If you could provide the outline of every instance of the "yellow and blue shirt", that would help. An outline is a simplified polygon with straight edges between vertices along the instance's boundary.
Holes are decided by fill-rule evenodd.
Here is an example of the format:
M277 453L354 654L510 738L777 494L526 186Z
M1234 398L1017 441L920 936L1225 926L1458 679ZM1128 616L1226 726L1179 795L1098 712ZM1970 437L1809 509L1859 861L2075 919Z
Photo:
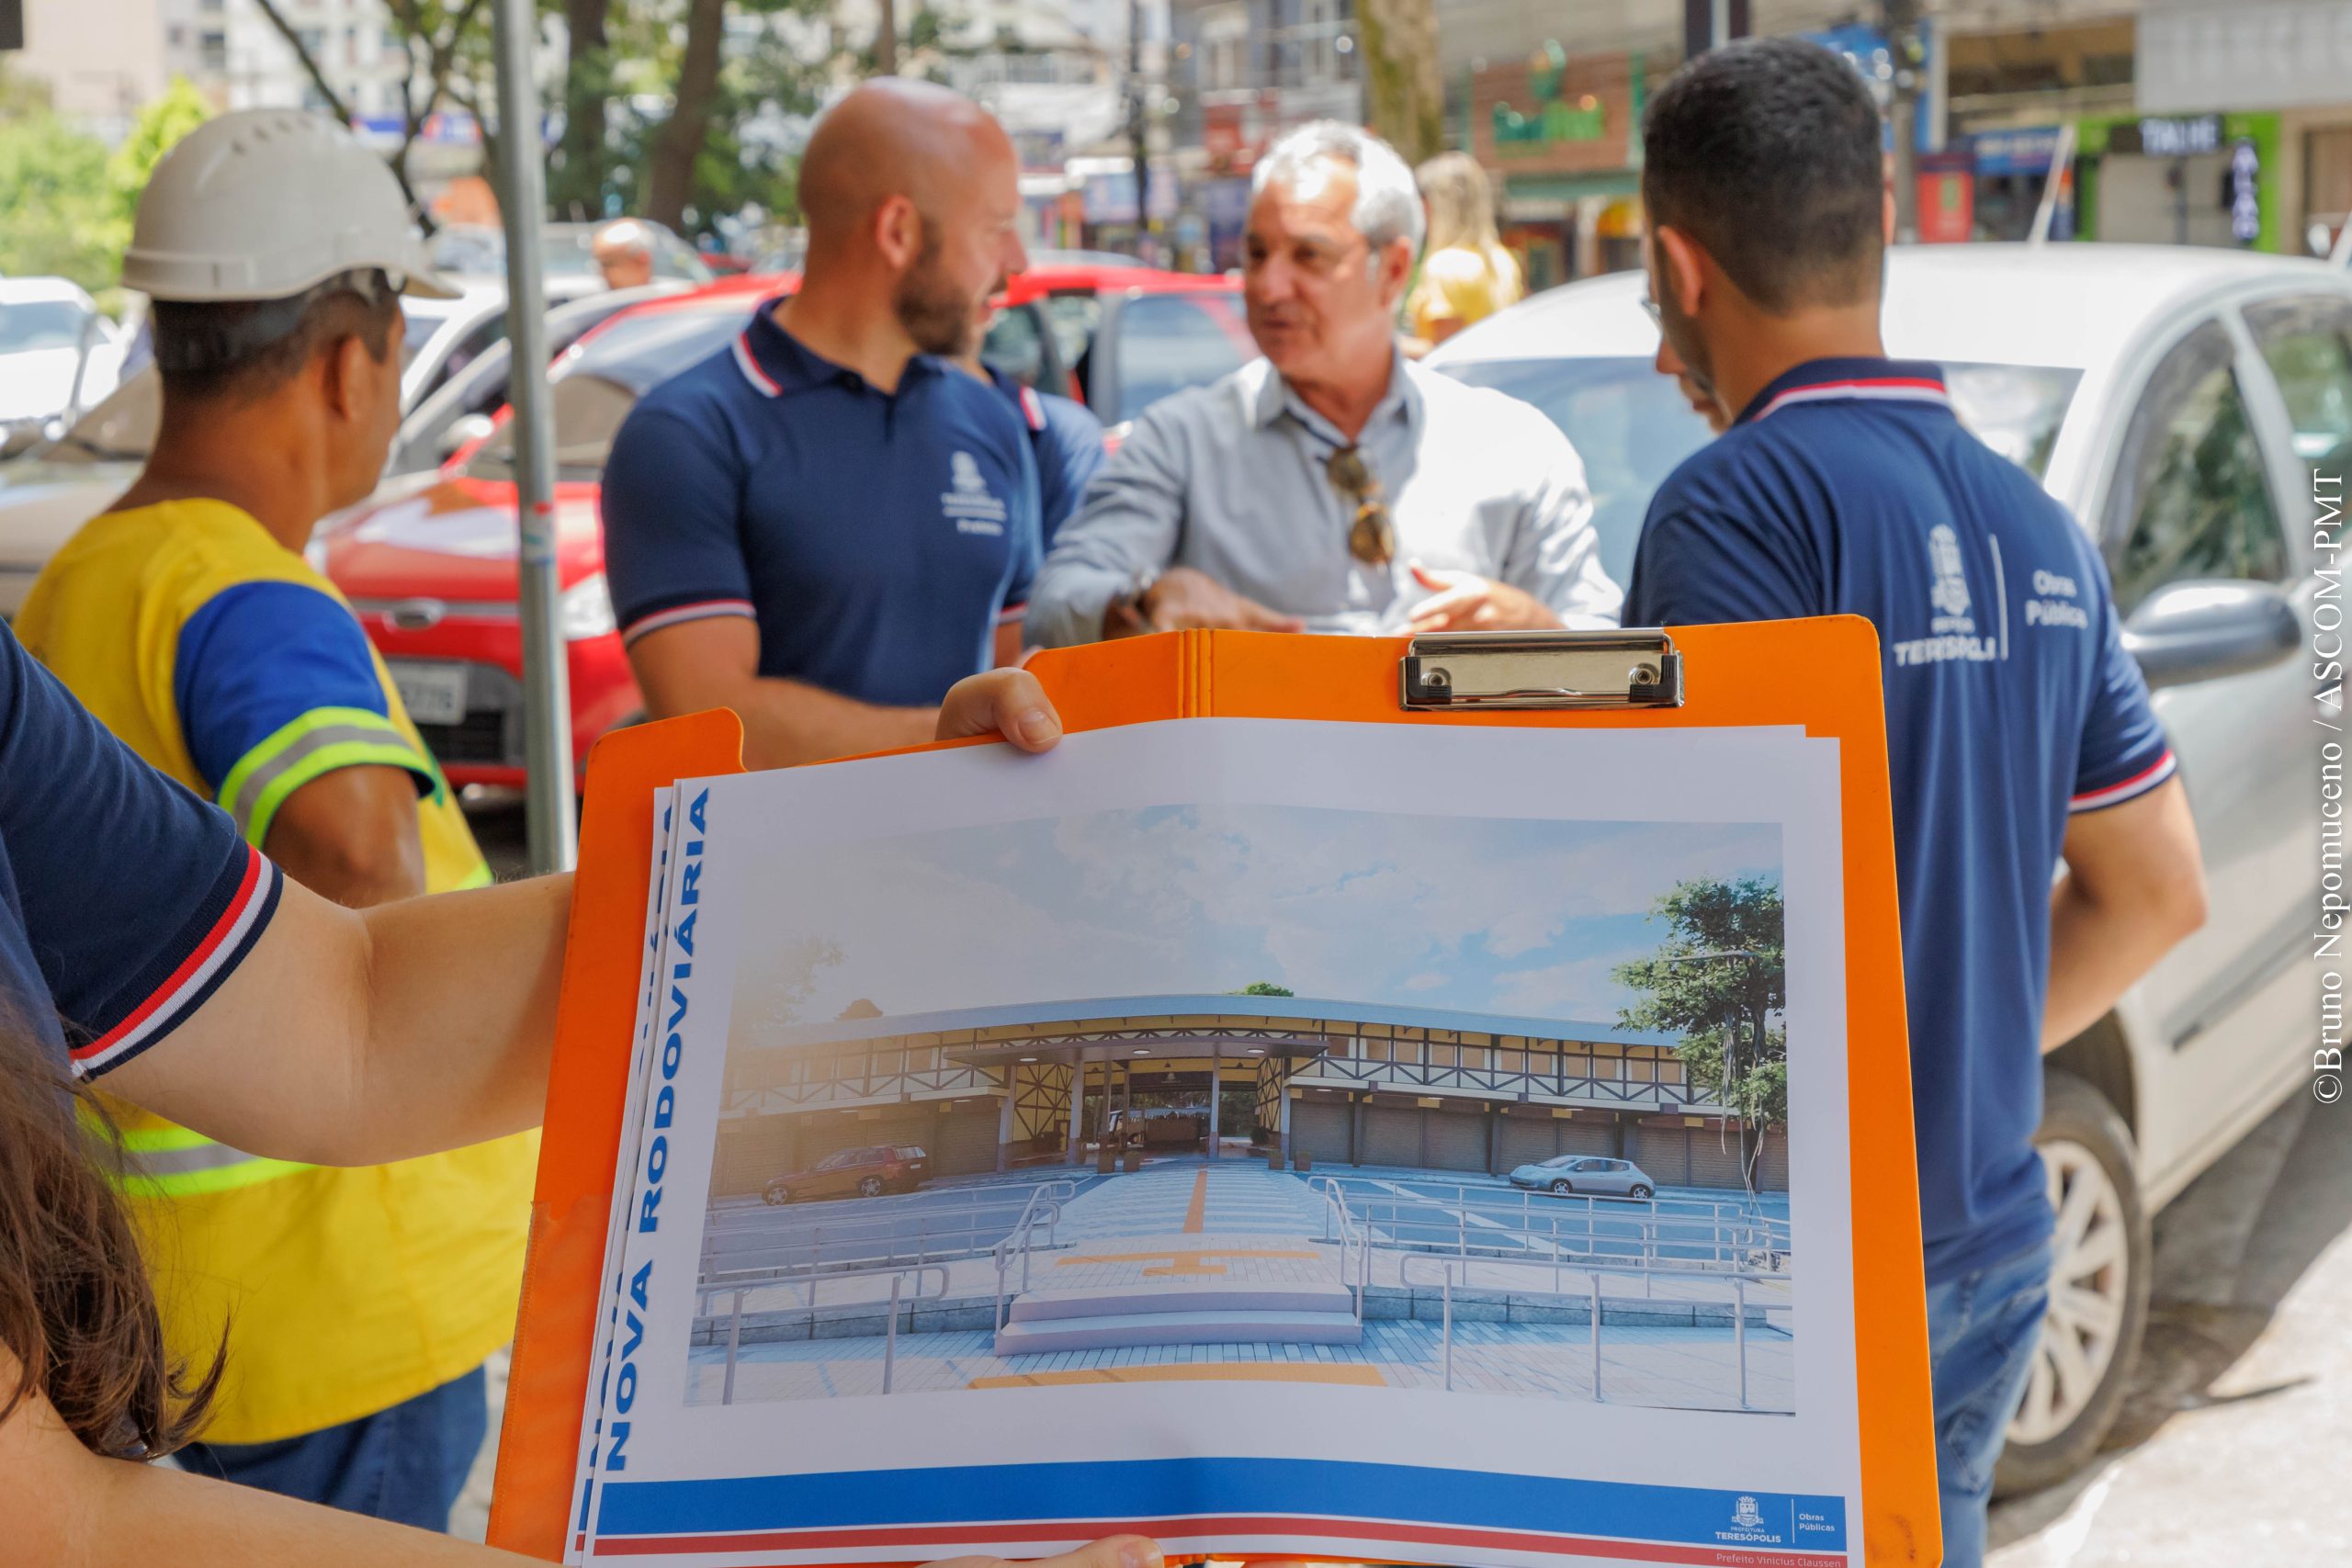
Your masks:
M374 1414L464 1374L512 1336L537 1147L536 1134L385 1167L329 1169L256 1158L127 1107L112 1106L142 1174L126 1196L141 1228L173 1352L203 1365L227 1329L230 1375L205 1438L224 1444L277 1440ZM491 877L459 809L354 615L333 585L240 509L219 502L187 500L105 514L87 524L45 568L15 623L23 642L105 726L155 768L223 807L251 847L263 846L278 808L303 785L345 766L389 765L414 775L428 892L485 885Z

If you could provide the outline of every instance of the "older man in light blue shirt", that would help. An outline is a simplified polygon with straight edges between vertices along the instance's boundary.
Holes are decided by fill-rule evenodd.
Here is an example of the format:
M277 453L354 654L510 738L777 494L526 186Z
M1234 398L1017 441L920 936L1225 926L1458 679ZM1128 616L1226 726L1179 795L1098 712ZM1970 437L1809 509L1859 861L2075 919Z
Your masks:
M1418 367L1397 353L1393 323L1422 234L1421 212L1410 173L1387 144L1355 128L1325 121L1292 133L1261 164L1246 241L1245 292L1250 328L1264 357L1215 384L1167 399L1146 412L1058 536L1034 587L1025 625L1030 641L1055 647L1140 631L1206 627L1379 633L1615 626L1623 595L1600 566L1583 468L1564 434L1532 406Z

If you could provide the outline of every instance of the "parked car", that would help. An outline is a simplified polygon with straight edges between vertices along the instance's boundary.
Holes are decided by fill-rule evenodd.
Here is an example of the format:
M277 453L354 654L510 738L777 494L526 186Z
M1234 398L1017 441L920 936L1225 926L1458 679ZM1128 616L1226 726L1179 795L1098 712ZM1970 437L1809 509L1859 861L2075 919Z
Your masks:
M98 311L91 297L73 282L58 277L0 277L0 457L11 457L52 435L112 390L119 376L125 344L119 330Z
M161 380L152 362L134 372L59 435L17 460L0 465L0 616L12 616L47 560L84 523L107 508L130 484L152 446L161 412ZM412 410L504 341L503 288L469 288L455 299L402 299L405 325L401 395L403 410Z
M1136 1145L1148 1149L1197 1147L1207 1136L1208 1120L1206 1111L1168 1107L1112 1111L1102 1142L1112 1146Z
M2147 1317L2151 1216L2296 1089L2309 1063L2312 990L2303 953L2321 863L2307 672L2298 652L2322 587L2311 522L2334 505L2313 502L2315 479L2341 474L2352 451L2352 278L2323 263L2215 249L2083 243L2041 247L1978 244L1897 249L1889 260L1883 325L1891 354L1941 362L1962 419L2038 479L2097 539L2109 567L2125 639L2147 676L2189 787L2202 844L2211 917L2091 1030L2047 1057L2041 1145L2058 1216L2052 1311L1998 1476L2004 1491L2048 1485L2086 1463L2114 1419ZM1554 289L1465 331L1431 355L1430 365L1534 402L1575 441L1590 475L1604 563L1623 580L1651 491L1708 433L1650 364L1657 344L1639 275L1621 275Z
M463 447L477 444L493 432L496 415L507 406L511 365L510 344L503 334L461 369L444 378L438 386L410 409L387 458L386 477L435 470ZM560 357L587 333L627 308L675 292L658 284L634 288L599 291L554 306L546 313L545 345L551 361Z
M501 412L487 436L458 448L435 476L411 475L324 524L312 547L383 653L414 720L453 784L514 788L526 783L511 433ZM605 730L641 716L643 705L616 633L605 582L598 501L604 456L624 416L644 392L726 345L763 299L797 286L793 275L740 278L631 306L583 335L550 369L558 477L555 497L560 615L569 653L573 754L578 763ZM1240 350L1203 355L1197 327L1166 329L1151 302L1178 298L1195 323L1227 320L1248 343L1233 286L1224 280L1124 271L1120 279L1143 278L1131 291L1105 286L1097 268L1024 273L1008 293L982 353L1008 372L1068 386L1051 340L1055 310L1083 322L1086 349L1108 367L1096 390L1124 407L1226 373ZM1028 356L1007 363L1001 355L1025 344Z
M461 446L435 472L393 479L367 502L325 520L312 544L313 556L348 599L384 657L415 723L453 784L518 787L525 782L521 642L516 578L513 429L503 408L488 431ZM557 455L559 621L567 640L574 758L579 764L604 731L641 716L642 705L620 642L604 575L598 488L605 452L623 418L643 393L724 346L745 324L760 300L794 281L768 277L658 299L627 308L576 341L550 367L550 407Z
M774 1177L763 1187L763 1201L771 1206L812 1200L880 1196L890 1192L914 1192L929 1177L928 1153L919 1145L869 1145L842 1150L822 1158L808 1170Z
M1656 1182L1637 1166L1628 1160L1600 1156L1566 1155L1514 1168L1509 1177L1512 1187L1548 1192L1555 1196L1611 1197L1647 1200L1656 1194Z
M549 302L568 300L605 287L594 261L593 241L602 222L554 222L541 229L542 265ZM438 230L428 243L434 267L446 276L503 280L505 264L504 230L493 225L450 225ZM673 289L709 283L714 275L698 252L665 226L646 220L654 237L653 274L656 280L667 280Z
M1152 403L1176 391L1214 381L1258 356L1244 317L1238 281L1223 276L1159 272L1124 261L1117 264L1038 265L1012 280L983 348L984 357L1031 386L1083 401L1112 430L1120 431Z

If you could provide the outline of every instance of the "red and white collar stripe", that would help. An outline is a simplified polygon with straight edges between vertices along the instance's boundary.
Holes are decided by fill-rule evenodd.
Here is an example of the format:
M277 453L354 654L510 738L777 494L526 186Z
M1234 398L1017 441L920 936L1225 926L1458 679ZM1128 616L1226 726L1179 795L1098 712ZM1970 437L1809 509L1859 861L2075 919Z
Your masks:
M193 1013L247 953L275 908L280 890L280 871L257 851L248 847L244 875L226 908L201 941L162 984L111 1031L71 1053L74 1072L81 1077L93 1077L119 1065L164 1037Z
M738 616L756 619L755 608L748 600L722 599L678 605L651 613L626 626L621 633L624 647L650 633L669 626L701 619L724 616Z
M2074 795L2069 802L2069 813L2095 810L2118 805L2154 790L2174 775L2177 768L2176 755L2169 749L2155 762L2132 777L2111 785Z
M1842 379L1792 387L1775 395L1756 412L1752 419L1760 420L1785 406L1803 402L1838 400L1906 400L1951 406L1947 389L1939 379L1924 377L1885 377Z
M739 368L754 388L765 397L774 398L781 396L782 387L759 364L752 347L748 331L732 341L732 353Z

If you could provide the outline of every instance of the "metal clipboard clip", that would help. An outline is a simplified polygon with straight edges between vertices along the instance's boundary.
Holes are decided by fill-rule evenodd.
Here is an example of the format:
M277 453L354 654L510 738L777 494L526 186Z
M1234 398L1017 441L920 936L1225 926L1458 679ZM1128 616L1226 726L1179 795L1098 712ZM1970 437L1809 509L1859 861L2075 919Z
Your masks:
M1400 706L1416 711L1514 710L1680 707L1684 701L1681 657L1660 628L1445 633L1414 637L1400 663Z

